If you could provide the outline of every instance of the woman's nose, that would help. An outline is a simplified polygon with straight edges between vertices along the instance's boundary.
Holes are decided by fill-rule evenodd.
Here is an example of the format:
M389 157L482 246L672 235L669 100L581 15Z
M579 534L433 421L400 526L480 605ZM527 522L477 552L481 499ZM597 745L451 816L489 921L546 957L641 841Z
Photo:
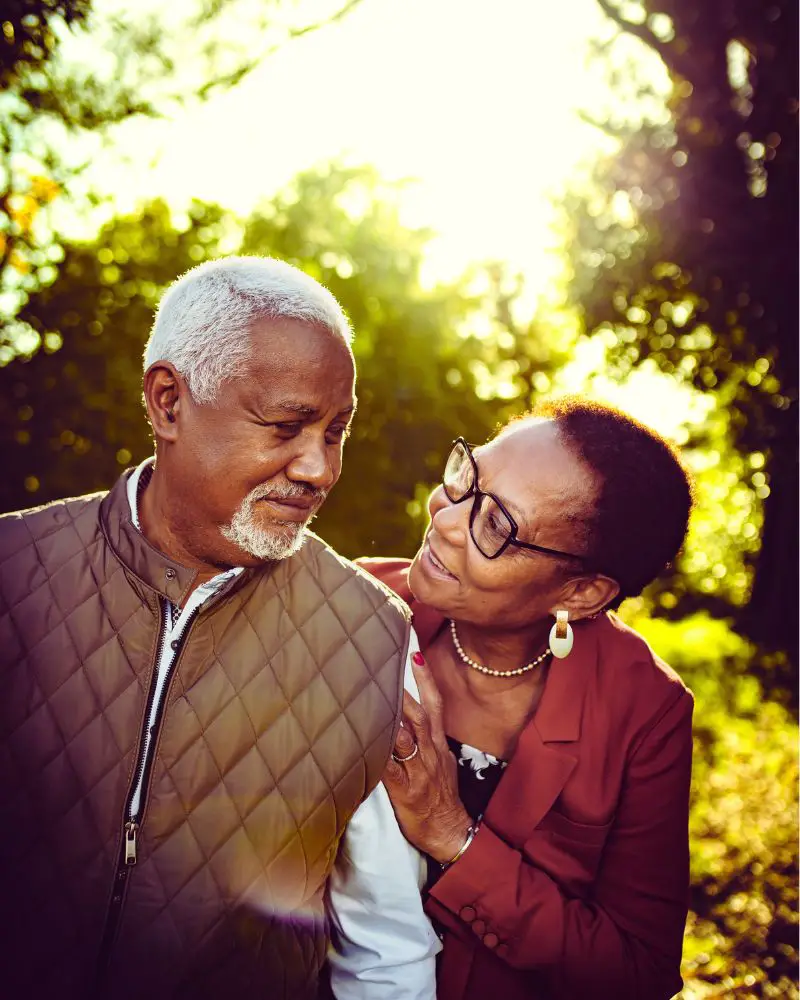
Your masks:
M428 505L429 513L432 518L442 509L450 503L445 493L442 485L438 485L429 496Z
M429 499L428 507L432 525L439 534L455 545L463 544L468 530L468 519L472 501L471 498L458 504L450 501L441 485L433 491Z

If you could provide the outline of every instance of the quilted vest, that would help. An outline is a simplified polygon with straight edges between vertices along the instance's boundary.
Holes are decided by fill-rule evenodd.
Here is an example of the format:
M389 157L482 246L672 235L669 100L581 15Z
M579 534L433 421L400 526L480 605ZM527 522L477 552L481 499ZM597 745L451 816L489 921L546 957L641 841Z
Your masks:
M131 523L123 477L109 494L64 501L0 518L0 887L5 915L2 943L2 988L5 996L77 998L314 998L326 948L323 892L345 824L380 779L399 721L403 674L410 627L405 605L314 536L291 558L240 574L202 607L182 642L156 733L135 867L124 866L124 808L132 786L155 664L163 601L182 602L195 574L152 548ZM118 897L114 934L108 935L113 895Z

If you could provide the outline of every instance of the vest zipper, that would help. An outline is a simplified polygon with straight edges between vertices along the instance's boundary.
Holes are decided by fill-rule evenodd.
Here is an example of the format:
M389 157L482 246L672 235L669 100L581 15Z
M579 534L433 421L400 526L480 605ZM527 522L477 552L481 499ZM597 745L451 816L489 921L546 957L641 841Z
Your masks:
M171 629L171 613L167 601L159 597L162 619L155 661L156 666L145 710L138 748L134 778L125 804L122 842L99 952L95 981L95 990L99 987L108 968L117 935L130 874L137 861L139 821L144 814L153 753L169 688L181 650L181 645L199 610L199 606L188 616L180 631L171 641L175 653L161 689L152 727L148 725L153 711L157 678L167 634ZM133 812L133 800L137 788L141 788L135 816Z
M131 866L136 864L137 858L137 840L138 824L134 822L130 821L124 825L124 858L126 866Z

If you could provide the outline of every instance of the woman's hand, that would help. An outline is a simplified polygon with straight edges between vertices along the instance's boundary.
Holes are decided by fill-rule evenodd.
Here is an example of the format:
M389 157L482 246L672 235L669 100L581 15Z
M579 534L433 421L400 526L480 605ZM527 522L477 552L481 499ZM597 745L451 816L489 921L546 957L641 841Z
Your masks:
M463 845L472 821L462 804L458 794L457 763L448 746L443 727L442 699L422 654L416 652L412 657L412 666L420 693L421 705L408 692L404 693L403 722L396 739L392 757L387 765L383 780L401 828L409 842L441 863L447 863ZM395 758L407 758L404 763Z

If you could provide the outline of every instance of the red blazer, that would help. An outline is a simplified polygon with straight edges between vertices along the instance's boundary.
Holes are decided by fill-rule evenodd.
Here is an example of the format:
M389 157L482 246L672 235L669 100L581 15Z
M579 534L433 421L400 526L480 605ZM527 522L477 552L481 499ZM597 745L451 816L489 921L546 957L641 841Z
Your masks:
M481 828L465 855L437 881L426 901L426 911L446 929L439 969L438 1000L603 1000L667 1000L681 989L680 963L689 885L688 816L692 745L692 696L675 672L655 656L643 639L611 614L574 625L574 647L567 659L554 661L537 711L522 733L515 752L488 807ZM407 585L408 560L366 559L358 563L410 603L422 650L445 624L434 610L415 603Z

